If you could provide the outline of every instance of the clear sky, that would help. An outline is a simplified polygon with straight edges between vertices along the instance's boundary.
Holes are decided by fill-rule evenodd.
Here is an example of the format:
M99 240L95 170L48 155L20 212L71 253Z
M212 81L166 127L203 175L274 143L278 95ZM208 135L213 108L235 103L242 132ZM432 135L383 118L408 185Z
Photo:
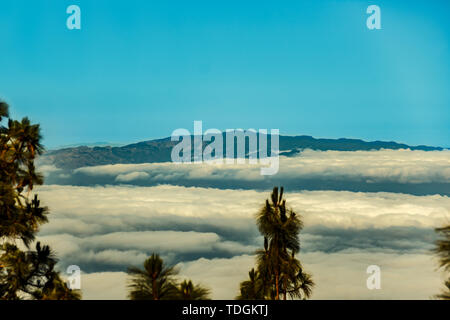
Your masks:
M385 140L450 147L450 1L280 1L248 0L118 1L92 0L86 1L0 0L0 97L10 103L14 117L28 116L35 122L41 123L47 147L83 142L131 142L167 136L176 128L193 129L193 120L202 120L205 128L255 128L280 129L281 134L304 134L329 138L350 137L371 140ZM66 26L66 9L71 3L81 7L81 30L68 30ZM381 30L369 30L366 26L366 9L371 3L381 7Z

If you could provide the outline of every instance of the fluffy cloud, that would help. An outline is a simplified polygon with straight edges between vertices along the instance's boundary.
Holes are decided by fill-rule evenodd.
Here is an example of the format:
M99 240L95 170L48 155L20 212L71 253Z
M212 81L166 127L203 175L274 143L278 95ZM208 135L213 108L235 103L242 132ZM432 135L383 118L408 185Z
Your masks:
M145 231L141 232L116 232L86 237L78 237L66 234L57 234L38 237L40 241L49 244L61 259L61 269L73 264L81 266L85 272L95 271L122 270L131 265L138 265L154 252L161 253L168 263L183 260L192 260L199 257L232 256L239 255L243 253L253 253L258 247L243 244L233 241L222 240L217 234L213 233L185 232L177 231Z
M166 185L153 187L111 186L84 187L51 185L38 187L36 191L45 204L49 206L53 212L51 220L43 229L44 234L51 233L67 233L91 235L119 231L160 230L170 228L179 228L183 231L204 231L208 228L224 229L212 231L219 234L228 232L247 233L253 228L253 217L269 195L269 191L241 190L226 190L207 188L170 186ZM286 196L289 205L301 214L307 227L324 226L335 228L355 228L416 227L431 228L444 222L450 211L450 197L439 195L419 196L389 193L358 193L342 191L313 191L291 192L287 189Z
M294 174L295 178L313 178L317 177L336 178L363 178L370 182L387 181L403 183L415 183L446 182L450 181L450 150L438 151L385 150L373 151L316 151L308 149L302 152L298 157L280 157L280 168L279 177L287 178ZM108 165L75 169L74 172L98 176L115 176L133 173L140 174L146 172L159 179L163 182L169 182L179 178L228 179L235 180L236 178L250 180L261 180L262 178L259 172L259 165L239 164L228 165L211 163L199 164L148 163L140 164L126 164Z
M225 190L193 187L187 188L168 185L153 187L115 186L82 187L53 185L36 188L43 203L51 208L50 222L43 227L39 235L39 240L50 244L61 259L61 267L77 263L85 272L124 271L128 265L138 265L153 252L158 252L170 263L192 261L202 258L227 258L244 254L251 254L263 243L255 225L254 216L270 193L251 190ZM286 192L287 204L302 215L305 227L301 234L302 253L316 252L337 253L351 248L372 252L419 254L429 252L435 239L434 227L442 225L446 221L450 208L450 199L444 195L420 196L386 193L361 193L326 191Z
M261 176L260 165L240 164L229 165L208 163L198 164L154 163L105 165L101 166L79 168L71 171L59 170L48 164L40 167L47 174L47 183L80 185L131 184L142 186L150 186L160 184L173 184L187 186L199 186L221 188L235 188L256 189L267 188L280 183L292 189L322 190L383 191L419 194L431 194L436 193L449 195L450 185L450 150L434 151L390 150L348 152L340 151L321 151L305 150L297 157L280 157L280 170L275 176Z
M49 181L57 184L40 186L34 190L51 210L50 222L42 228L38 239L51 245L61 260L59 265L62 270L70 264L78 264L83 272L83 292L85 298L122 299L126 297L126 268L131 265L140 266L152 252L159 252L167 263L178 264L181 277L188 277L213 289L213 297L217 299L232 298L237 294L239 282L245 279L254 262L253 252L263 243L253 218L275 185L284 185L289 206L302 215L305 227L301 234L302 250L300 256L306 270L312 272L317 285L313 297L319 299L349 299L396 298L425 299L438 292L442 281L431 257L430 250L436 237L433 228L448 222L450 210L450 151L431 152L396 150L346 152L330 151L323 152L306 150L297 158L281 158L280 171L276 176L261 176L257 165L176 165L171 163L98 166L65 171L48 164L42 167ZM378 264L382 269L382 290L370 291L365 286L367 265ZM387 190L393 192L362 192Z
M127 299L127 293L126 289L127 283L127 277L126 273L122 272L98 272L100 273L82 274L81 281L81 288L84 301L85 300L122 300Z
M118 174L120 175L116 176L115 181L120 182L129 182L137 180L141 180L149 178L150 176L148 173L144 172L130 172L132 173L122 174Z

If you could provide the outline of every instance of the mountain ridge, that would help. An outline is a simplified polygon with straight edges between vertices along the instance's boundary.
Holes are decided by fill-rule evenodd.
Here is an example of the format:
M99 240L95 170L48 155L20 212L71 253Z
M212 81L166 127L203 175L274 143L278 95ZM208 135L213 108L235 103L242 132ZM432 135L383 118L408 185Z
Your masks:
M72 147L48 151L43 156L46 162L50 162L59 168L72 169L89 166L113 164L126 164L170 162L172 147L179 143L178 141L171 141L170 137L143 141L121 146L84 146ZM311 136L303 135L297 136L279 136L280 155L287 156L295 156L305 149L325 151L331 150L338 151L364 151L386 149L404 149L428 151L441 151L446 148L421 145L417 146L410 146L405 144L392 141L366 141L359 139L353 139L345 138L333 139L315 138ZM203 146L209 143L204 142ZM269 142L271 137L267 137Z

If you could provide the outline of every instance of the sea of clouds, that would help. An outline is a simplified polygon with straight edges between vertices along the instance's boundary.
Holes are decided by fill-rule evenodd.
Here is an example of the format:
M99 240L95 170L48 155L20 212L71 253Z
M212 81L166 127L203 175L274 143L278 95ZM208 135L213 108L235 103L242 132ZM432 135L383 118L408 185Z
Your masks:
M180 278L190 278L211 288L214 299L233 299L238 293L239 283L247 278L248 270L254 266L254 252L264 242L255 225L254 216L264 203L274 185L285 185L287 204L301 215L305 226L301 233L301 251L299 256L306 271L311 272L316 283L313 299L427 299L438 293L443 283L442 275L437 269L437 262L430 251L436 238L434 228L449 222L450 151L431 152L400 150L337 152L304 151L298 158L281 158L279 174L270 178L259 175L259 167L247 165L214 165L206 164L178 165L170 163L156 164L123 164L82 168L70 171L60 170L49 164L41 167L50 183L35 189L42 201L51 211L50 222L42 227L38 240L51 245L60 259L59 266L63 272L67 266L75 264L81 267L83 296L88 299L125 299L127 292L127 276L125 272L128 266L141 266L146 257L156 252L180 270ZM371 264L380 265L382 274L382 290L368 290L366 286L366 268ZM358 184L377 185L377 192L362 192L357 189ZM322 188L301 188L299 181L313 181ZM382 190L385 185L400 189ZM427 192L410 192L421 188Z
M260 174L260 164L222 164L206 163L178 164L169 162L165 163L120 164L84 167L72 170L59 169L50 163L43 163L40 168L46 175L46 183L51 184L59 184L89 186L98 185L118 185L125 184L141 186L152 186L162 184L237 189L254 189L259 190L268 189L281 184L291 190L341 190L369 192L387 191L421 195L426 194L441 194L450 195L450 150L438 151L415 151L401 150L357 151L353 152L343 151L321 151L305 150L295 157L280 156L279 172L275 175L265 176Z

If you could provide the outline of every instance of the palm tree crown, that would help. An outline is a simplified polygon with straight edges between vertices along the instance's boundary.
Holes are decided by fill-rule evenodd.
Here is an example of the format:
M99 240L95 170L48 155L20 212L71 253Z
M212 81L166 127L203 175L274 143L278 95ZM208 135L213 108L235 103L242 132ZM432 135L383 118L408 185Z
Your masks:
M303 271L302 265L295 255L300 251L300 245L299 234L303 227L303 224L299 215L286 206L286 201L283 197L283 186L279 190L276 186L272 192L270 198L266 200L265 204L257 214L256 218L257 226L261 234L264 238L264 248L257 251L257 271L252 270L249 274L250 280L241 283L241 296L250 299L257 299L262 298L279 300L282 293L284 300L289 296L292 298L306 298L310 297L314 283L311 276ZM251 293L257 288L258 293Z
M131 267L128 269L128 273L131 277L131 282L129 286L130 290L129 297L133 300L157 300L172 299L175 291L175 281L174 277L178 272L174 267L165 265L163 261L158 254L152 254L152 256L145 261L143 270L135 267Z
M178 285L177 290L178 288L178 293L179 299L184 300L209 300L210 290L200 285L196 285L190 280L184 280L183 282Z
M129 287L129 298L132 300L204 300L209 299L210 290L200 285L196 285L190 280L185 280L179 284L175 278L179 271L172 266L166 265L161 257L157 254L153 253L144 263L144 269L133 267L128 268L128 273L131 277Z

